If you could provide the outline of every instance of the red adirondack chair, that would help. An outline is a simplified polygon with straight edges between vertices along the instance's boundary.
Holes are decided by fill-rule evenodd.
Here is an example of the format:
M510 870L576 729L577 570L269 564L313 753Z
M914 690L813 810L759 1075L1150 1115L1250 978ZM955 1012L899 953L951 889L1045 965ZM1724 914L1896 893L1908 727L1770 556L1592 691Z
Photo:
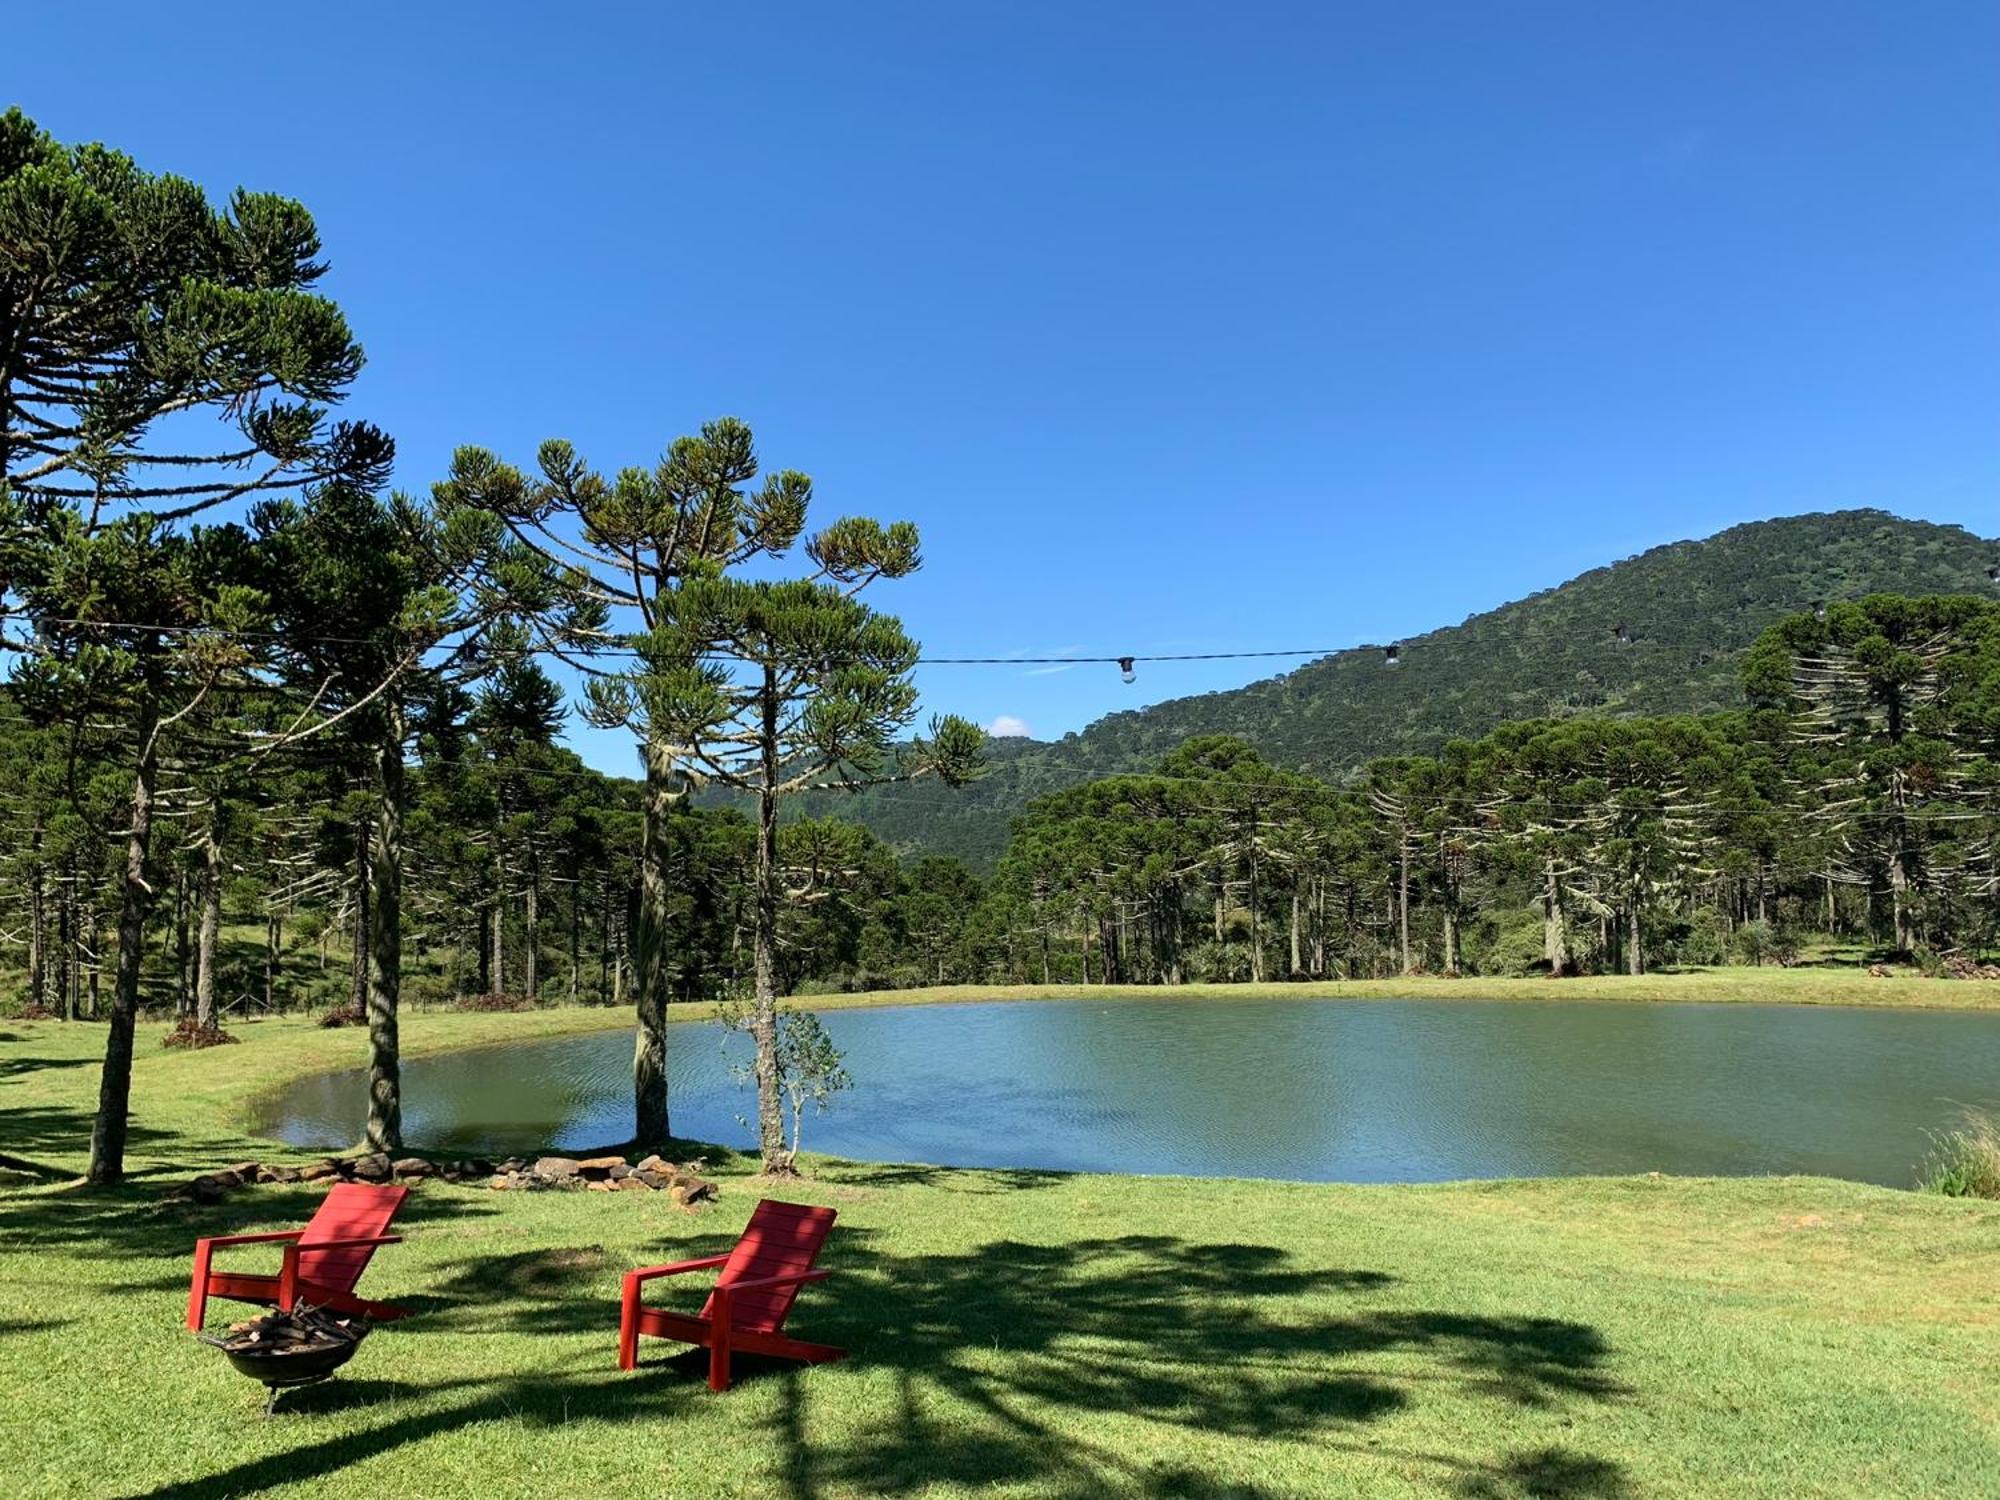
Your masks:
M837 1216L833 1210L763 1199L730 1253L628 1271L623 1282L619 1367L636 1368L640 1334L668 1338L710 1349L709 1385L724 1392L730 1385L733 1350L820 1363L844 1358L845 1349L793 1339L780 1332L801 1284L826 1278L831 1272L812 1268ZM643 1284L656 1278L720 1266L714 1288L698 1315L678 1314L642 1305Z
M353 1290L377 1246L400 1242L402 1236L384 1234L408 1193L406 1187L342 1183L332 1187L304 1229L204 1238L196 1241L187 1326L197 1332L203 1325L209 1295L291 1309L299 1302L385 1321L407 1316L406 1310L358 1297ZM278 1242L284 1246L281 1270L276 1275L227 1272L211 1269L212 1252L221 1247Z

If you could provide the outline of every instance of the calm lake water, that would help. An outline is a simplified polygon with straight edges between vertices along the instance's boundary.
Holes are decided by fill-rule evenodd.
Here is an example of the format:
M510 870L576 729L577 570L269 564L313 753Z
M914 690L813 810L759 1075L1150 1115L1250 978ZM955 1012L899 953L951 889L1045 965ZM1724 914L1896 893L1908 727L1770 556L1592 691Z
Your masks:
M823 1018L856 1082L824 1116L807 1118L806 1147L861 1159L945 1164L1378 1182L1661 1170L1681 1174L1816 1173L1907 1187L1930 1130L1953 1122L1960 1104L2000 1105L2000 1015L1747 1005L1325 1000L1227 1001L1144 1000L962 1004L827 1012ZM631 1033L615 1031L506 1045L405 1063L405 1135L413 1146L493 1153L596 1145L629 1137ZM708 1024L670 1028L671 1121L678 1136L748 1145L751 1095L730 1072L748 1045ZM266 1130L298 1146L334 1148L359 1139L365 1095L359 1071L304 1080L269 1102Z

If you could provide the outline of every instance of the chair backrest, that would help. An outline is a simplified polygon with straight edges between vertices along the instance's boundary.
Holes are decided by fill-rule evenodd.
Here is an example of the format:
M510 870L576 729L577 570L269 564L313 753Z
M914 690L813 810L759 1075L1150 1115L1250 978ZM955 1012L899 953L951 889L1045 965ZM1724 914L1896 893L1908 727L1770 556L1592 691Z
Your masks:
M376 1248L368 1246L313 1252L310 1247L317 1241L372 1237L384 1234L408 1193L407 1187L340 1182L330 1190L300 1237L299 1269L301 1278L342 1291L352 1291Z
M836 1210L763 1199L756 1208L744 1232L717 1277L718 1286L811 1269L836 1219ZM732 1296L732 1328L775 1333L782 1325L799 1290L799 1282ZM704 1317L713 1316L713 1294L701 1310Z

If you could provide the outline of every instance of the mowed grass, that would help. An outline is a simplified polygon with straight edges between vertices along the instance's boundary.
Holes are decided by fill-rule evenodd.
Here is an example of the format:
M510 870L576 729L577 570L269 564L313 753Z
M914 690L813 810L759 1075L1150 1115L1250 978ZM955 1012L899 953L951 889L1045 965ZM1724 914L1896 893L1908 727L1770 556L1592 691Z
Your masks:
M243 1045L190 1056L161 1053L158 1027L142 1030L134 1100L135 1181L113 1194L77 1189L102 1029L0 1021L0 1107L15 1165L0 1200L0 1493L41 1496L917 1496L1968 1496L2000 1493L2000 1207L1817 1179L1584 1179L1413 1187L1354 1187L945 1170L816 1161L814 1180L773 1190L725 1158L720 1204L689 1216L655 1194L508 1194L429 1183L418 1188L364 1286L420 1314L376 1332L341 1376L260 1416L262 1393L181 1328L190 1246L196 1235L296 1225L312 1211L312 1188L255 1187L209 1209L161 1201L187 1175L238 1158L299 1159L240 1132L244 1100L285 1076L355 1061L362 1038L278 1021L242 1027ZM837 1275L800 1297L794 1331L853 1349L843 1365L753 1368L726 1396L707 1392L699 1363L655 1343L634 1375L614 1369L617 1284L625 1267L723 1249L767 1190L841 1211L827 1259ZM602 1011L410 1018L412 1052L605 1023Z

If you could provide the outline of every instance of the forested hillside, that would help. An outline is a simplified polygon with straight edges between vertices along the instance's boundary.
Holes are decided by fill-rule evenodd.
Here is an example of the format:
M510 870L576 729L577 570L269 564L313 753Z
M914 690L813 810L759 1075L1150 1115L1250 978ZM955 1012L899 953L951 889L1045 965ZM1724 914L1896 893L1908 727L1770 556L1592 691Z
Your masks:
M1379 755L1431 753L1453 738L1477 737L1508 720L1711 711L1742 706L1741 655L1768 626L1801 608L1883 592L1923 595L1986 591L1997 545L1965 531L1869 509L1804 515L1741 525L1707 539L1671 544L1581 575L1558 587L1402 643L1399 666L1385 669L1380 647L1345 652L1233 691L1193 696L1111 715L1056 743L995 742L987 778L959 792L919 782L840 799L840 814L863 822L900 852L948 853L990 870L1006 843L1010 821L1034 798L1098 776L1150 767L1193 735L1240 735L1275 765L1341 782Z

